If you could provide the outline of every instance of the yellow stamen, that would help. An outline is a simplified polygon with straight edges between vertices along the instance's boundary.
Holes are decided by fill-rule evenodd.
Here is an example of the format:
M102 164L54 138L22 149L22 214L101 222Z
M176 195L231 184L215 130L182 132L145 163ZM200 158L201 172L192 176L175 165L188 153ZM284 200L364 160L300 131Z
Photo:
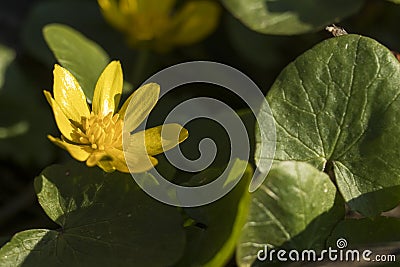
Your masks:
M89 118L82 118L82 127L76 131L75 136L76 134L75 142L82 144L89 145L93 150L104 151L108 148L113 147L122 147L122 131L123 123L120 119L118 114L113 115L112 112L103 117L102 115L96 115L92 112Z

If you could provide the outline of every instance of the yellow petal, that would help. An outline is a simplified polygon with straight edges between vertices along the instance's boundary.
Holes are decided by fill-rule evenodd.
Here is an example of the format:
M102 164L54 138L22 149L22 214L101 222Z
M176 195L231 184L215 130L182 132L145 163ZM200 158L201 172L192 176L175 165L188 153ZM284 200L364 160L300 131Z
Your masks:
M90 113L88 105L86 101L86 97L79 84L73 75L67 70L59 65L55 65L54 72L54 83L53 88L54 98L57 103L60 107L66 117L77 123L81 123L81 117L88 117Z
M129 132L135 130L144 120L149 114L154 107L158 100L159 95L160 91L160 86L155 83L150 83L142 86L135 91L125 102L119 112L120 116L124 121L125 126L123 127L129 131Z
M125 157L131 173L139 173L147 171L151 169L156 165L158 164L158 162L156 158L143 154L139 154L131 152L125 150Z
M124 30L127 26L128 22L125 16L123 16L116 0L98 0L98 3L101 9L101 11L103 15L108 22L115 27L120 30Z
M56 122L57 125L63 136L70 140L70 141L74 141L74 134L73 134L76 130L76 128L70 121L66 116L57 103L52 97L49 91L43 91L48 102L52 108Z
M72 157L79 161L86 161L90 155L91 151L90 147L86 146L76 145L63 141L50 135L48 135L48 139L60 147L66 150L70 153Z
M122 14L129 16L129 15L133 15L138 13L138 1L136 0L120 0L119 3L119 9Z
M128 165L130 166L132 170L130 171L133 173L140 173L145 172L151 169L158 164L158 162L156 158L149 156L144 156L142 157L137 157L135 163Z
M188 137L188 131L180 125L174 123L148 129L134 134L129 137L128 141L128 145L124 145L125 150L134 151L141 153L146 153L150 155L156 155L173 148L174 147L183 141Z
M98 165L104 169L109 169L118 170L118 171L127 173L130 171L129 170L126 164L124 155L123 151L115 148L111 148L106 151L108 156L110 156L110 158L109 159L100 161Z
M171 41L175 44L182 45L186 45L194 43L199 41L203 39L212 32L214 31L218 24L220 12L220 8L215 2L204 0L200 1L193 1L187 2L177 14L173 18L173 23L175 26L171 31L169 37Z
M110 112L114 113L114 111L118 106L120 98L122 92L123 82L123 77L121 65L119 61L112 61L104 70L100 76L95 88L93 100L92 105L92 109L95 114L101 114L104 116L108 115Z
M97 166L98 166L106 172L112 172L116 170L114 166L112 165L112 161L110 160L101 160L97 162Z
M137 173L146 171L152 168L158 163L156 159L152 157L145 155L139 155L135 153L129 152L125 152L125 156L123 151L115 148L111 148L106 151L108 157L105 157L96 164L108 173L115 170L121 171L119 172L129 173L130 171L125 160L126 155L129 161L129 165L133 173Z
M91 153L89 157L88 157L86 162L87 166L92 167L96 165L101 160L106 157L107 157L106 153L103 151L95 151Z

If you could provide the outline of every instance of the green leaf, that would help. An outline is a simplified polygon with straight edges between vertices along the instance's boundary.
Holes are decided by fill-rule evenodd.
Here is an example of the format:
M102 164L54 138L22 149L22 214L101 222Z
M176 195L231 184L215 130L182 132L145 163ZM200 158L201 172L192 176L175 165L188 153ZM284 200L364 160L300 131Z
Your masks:
M96 1L80 1L58 0L56 1L48 0L46 1L40 1L33 6L28 15L24 20L24 24L22 30L21 39L24 50L36 59L50 68L54 63L54 57L48 47L43 37L43 29L47 24L55 23L68 25L78 30L90 39L101 45L111 58L120 59L123 63L124 73L133 73L132 69L135 61L138 56L136 51L127 46L123 35L110 26L103 17ZM154 68L159 65L158 61L159 57L154 56L151 60L151 64L153 64L153 70L149 70L145 75L149 75L154 72ZM123 93L128 93L132 91L132 85L124 81ZM143 80L131 80L136 86L141 84L147 76L139 78Z
M43 37L43 28L50 23L66 24L82 32L91 39L102 45L110 54L114 54L117 50L122 54L117 53L116 58L121 58L117 55L125 55L128 49L124 49L123 40L122 36L118 38L120 34L107 24L99 9L96 1L76 1L58 0L56 1L48 0L38 2L33 5L24 21L21 35L21 39L24 50L39 61L50 67L54 64L54 57L48 47ZM110 53L111 49L114 53Z
M81 86L87 97L91 100L94 92L95 86L100 75L109 62L110 60L106 52L97 44L87 38L79 32L68 26L60 24L51 24L44 27L43 32L46 41L59 63L73 74Z
M223 0L224 5L234 16L240 20L247 26L253 30L266 34L287 35L299 34L308 32L323 28L325 26L338 21L340 19L355 13L359 10L364 2L363 0L356 0L350 1L344 0L330 1L308 0L299 1L297 0L277 0L273 1L259 0Z
M400 4L400 0L388 0L388 1L398 4Z
M344 208L342 199L338 196L336 188L325 173L319 171L307 163L293 162L282 162L274 165L261 187L251 195L250 212L237 247L237 261L240 266L250 266L257 257L258 251L266 245L274 247L302 250L311 248L317 250L324 248L326 239L337 222L344 217Z
M347 248L353 248L362 247L366 245L380 245L387 244L391 242L400 242L400 219L387 217L377 217L372 219L368 218L358 219L350 219L342 221L336 226L327 242L332 247L336 247L336 243L338 239L345 239L347 242Z
M185 240L182 218L177 209L158 202L143 192L136 184L130 174L122 174L117 172L105 174L98 168L89 168L82 164L73 162L65 165L54 165L45 169L35 181L35 188L38 194L39 202L49 217L60 225L61 229L55 230L36 229L19 233L0 250L0 261L6 266L153 266L169 266L173 264L182 256Z
M236 160L229 174L228 180L232 180L237 178L236 170L241 172L243 168L247 168L239 183L225 196L217 201L202 207L190 208L185 208L184 211L193 223L186 227L187 237L187 242L184 257L178 265L183 267L196 266L206 266L210 267L219 266L224 266L233 255L238 238L247 216L250 202L250 195L248 191L249 184L253 171L246 161ZM212 178L210 170L207 170L194 177L195 183ZM203 178L199 177L206 176Z
M372 39L356 35L346 35L325 40L300 56L283 70L267 95L276 123L277 136L275 160L283 161L287 160L306 161L334 176L341 193L350 207L366 216L372 216L395 207L400 202L400 159L397 148L400 147L400 127L397 121L400 110L399 90L400 86L400 64L388 49ZM261 131L268 131L263 118L261 118ZM256 156L264 148L258 142ZM268 116L268 112L262 110L260 116ZM264 159L258 159L261 166Z

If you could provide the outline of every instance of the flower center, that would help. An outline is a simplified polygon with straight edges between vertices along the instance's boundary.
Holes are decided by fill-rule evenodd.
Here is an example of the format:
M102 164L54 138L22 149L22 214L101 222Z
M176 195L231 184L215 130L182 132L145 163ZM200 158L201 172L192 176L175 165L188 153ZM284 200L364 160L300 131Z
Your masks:
M79 136L78 137L79 143L83 144L90 145L92 149L97 150L104 150L110 147L114 147L118 148L122 147L122 133L123 121L119 118L119 114L112 115L112 112L105 116L94 114L92 111L89 118L83 118L82 122L82 126L78 131Z

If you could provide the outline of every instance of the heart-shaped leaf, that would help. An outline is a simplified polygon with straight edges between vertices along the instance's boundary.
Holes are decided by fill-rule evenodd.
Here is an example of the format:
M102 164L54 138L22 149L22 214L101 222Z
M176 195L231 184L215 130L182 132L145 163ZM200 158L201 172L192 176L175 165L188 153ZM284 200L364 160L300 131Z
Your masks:
M41 205L49 217L60 225L60 229L54 230L40 229L24 231L15 235L11 241L0 249L0 262L4 266L169 266L177 262L182 255L185 241L185 235L181 216L176 208L160 203L143 192L136 184L130 174L122 174L117 172L105 174L98 168L89 168L82 164L74 162L66 165L54 165L45 169L35 181L35 187Z
M340 19L355 13L360 9L364 1L362 0L354 0L350 1L342 0L330 1L308 0L299 1L297 0L276 0L272 1L260 0L223 0L224 4L229 11L251 29L266 34L289 35L305 33L321 28L332 23L336 22Z
M344 215L344 208L343 201L338 195L335 187L326 174L319 171L307 163L293 162L282 162L274 165L261 187L251 195L250 212L237 247L237 261L240 266L250 266L257 258L258 251L264 250L264 246L281 247L285 249L313 249L318 250L323 248L326 240L333 228Z
M356 35L345 35L324 41L300 56L283 70L268 93L267 98L273 113L276 123L277 136L275 160L283 161L287 160L306 161L327 172L335 179L341 193L351 208L360 212L366 216L373 216L396 206L400 200L400 159L398 151L400 144L400 127L398 123L398 117L400 113L400 64L388 49L372 39ZM262 118L260 119L261 131L269 131ZM267 111L261 110L260 117L269 116ZM256 155L264 149L259 142ZM262 165L264 159L258 159L258 164Z

